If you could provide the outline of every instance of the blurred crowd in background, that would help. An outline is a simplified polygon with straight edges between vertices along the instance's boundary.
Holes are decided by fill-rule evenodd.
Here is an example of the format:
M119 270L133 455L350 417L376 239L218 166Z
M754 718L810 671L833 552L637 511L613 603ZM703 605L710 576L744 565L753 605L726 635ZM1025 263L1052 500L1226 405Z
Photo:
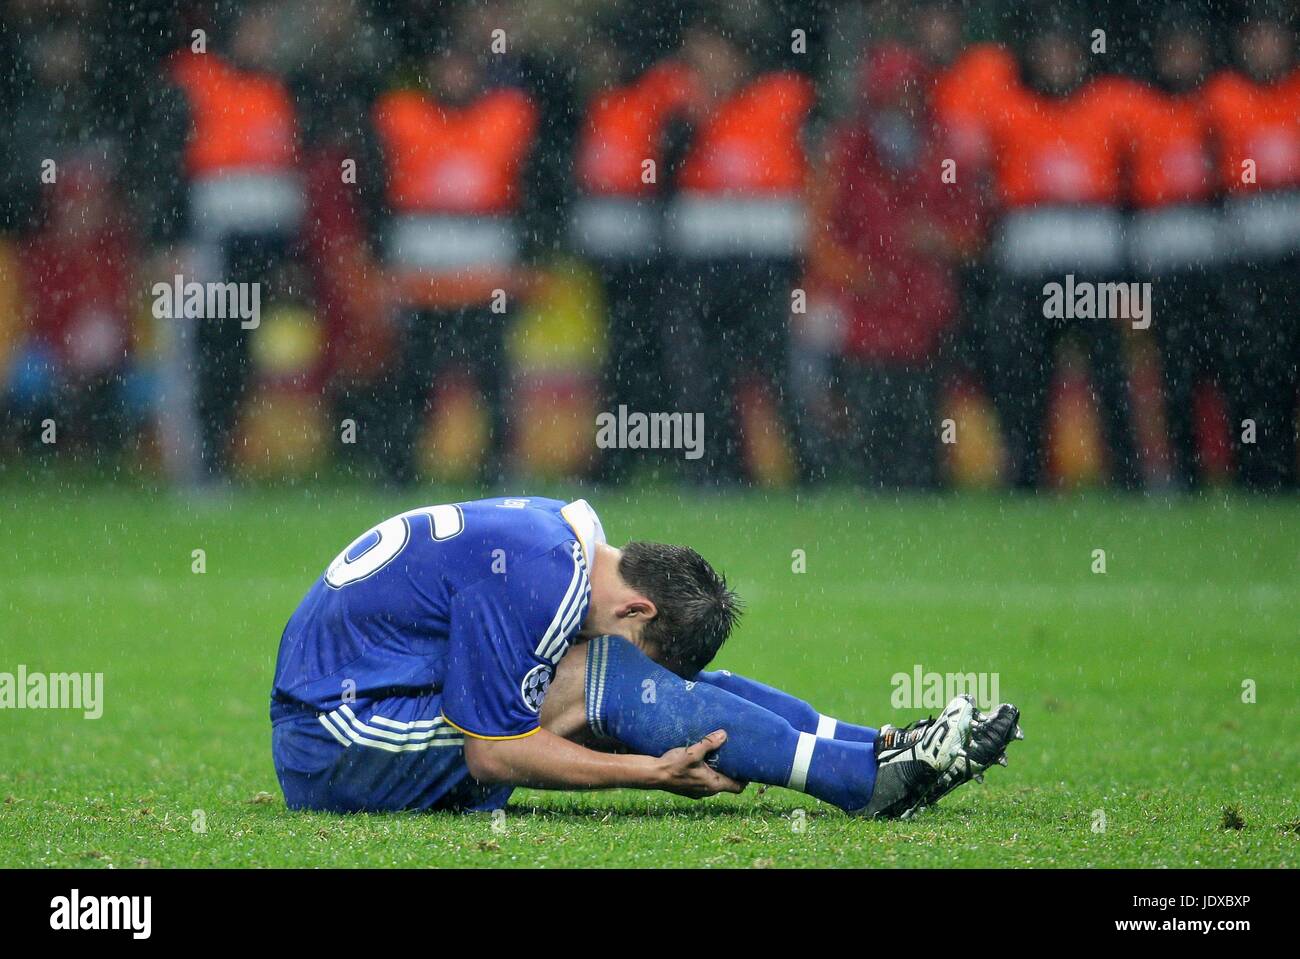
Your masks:
M183 485L347 469L388 483L529 475L618 481L648 474L707 484L846 482L891 489L1003 483L1028 488L1100 481L1131 490L1231 482L1262 490L1295 489L1300 309L1300 87L1293 3L986 2L727 2L299 0L230 3L4 0L0 36L0 418L0 471L30 470L63 457L106 471L153 471ZM704 450L600 448L596 415L619 411L704 414ZM1045 317L1044 285L1150 282L1151 303L1105 319ZM158 283L258 284L256 322L160 308Z

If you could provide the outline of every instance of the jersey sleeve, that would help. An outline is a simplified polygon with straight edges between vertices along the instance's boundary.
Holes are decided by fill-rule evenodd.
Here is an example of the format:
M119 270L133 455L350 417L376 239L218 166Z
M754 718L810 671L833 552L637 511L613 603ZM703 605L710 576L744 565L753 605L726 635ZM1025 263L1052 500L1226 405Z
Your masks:
M449 657L443 693L443 716L455 727L475 738L508 739L530 735L538 730L540 709L556 665L585 618L590 595L587 563L579 542L573 540L506 572L490 575L456 594L451 602Z

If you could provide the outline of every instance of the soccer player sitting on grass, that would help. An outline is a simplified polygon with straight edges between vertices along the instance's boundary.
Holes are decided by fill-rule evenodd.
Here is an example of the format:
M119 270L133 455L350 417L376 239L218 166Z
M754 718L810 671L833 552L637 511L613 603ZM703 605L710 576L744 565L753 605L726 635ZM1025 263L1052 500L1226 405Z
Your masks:
M704 672L738 619L738 600L704 558L686 547L634 542L621 551L607 545L599 519L585 501L509 498L421 508L391 518L359 537L332 562L289 620L281 640L271 701L273 759L288 807L337 812L501 808L517 785L553 789L647 788L700 798L758 782L803 791L851 813L874 817L908 816L1005 758L1005 748L1019 733L1016 707L1004 704L983 716L968 697L954 698L937 720L877 729L832 720L789 694L728 672Z

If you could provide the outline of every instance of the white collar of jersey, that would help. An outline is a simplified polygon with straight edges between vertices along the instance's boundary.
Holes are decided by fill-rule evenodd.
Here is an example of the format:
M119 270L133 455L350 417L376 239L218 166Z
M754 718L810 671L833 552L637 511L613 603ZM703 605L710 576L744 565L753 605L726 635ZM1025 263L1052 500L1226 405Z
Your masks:
M567 503L561 510L561 515L574 531L583 550L585 558L590 570L596 545L607 543L602 524L594 510L584 498Z

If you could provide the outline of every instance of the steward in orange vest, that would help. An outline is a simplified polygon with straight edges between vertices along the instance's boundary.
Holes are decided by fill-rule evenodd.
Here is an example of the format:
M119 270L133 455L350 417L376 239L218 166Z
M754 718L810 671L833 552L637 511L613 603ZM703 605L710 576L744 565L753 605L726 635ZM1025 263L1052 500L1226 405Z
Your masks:
M989 163L991 151L985 120L991 105L1004 101L1019 77L1014 56L1001 45L990 43L978 43L966 47L954 61L940 67L936 76L932 96L935 114L945 126L949 140L953 145L959 170L969 165L980 171Z
M1224 69L1215 74L1205 86L1205 111L1217 148L1217 171L1221 187L1227 194L1227 224L1233 247L1243 261L1284 260L1300 255L1300 70L1294 66L1294 33L1279 21L1262 17L1239 28L1236 39L1240 69Z
M960 193L979 200L981 207L987 202L992 154L987 119L991 106L1004 102L1020 79L1015 55L1003 44L990 42L967 42L966 5L956 0L919 0L907 10L918 52L927 60L933 77L930 99L932 113L942 132L945 156L954 163L952 172ZM964 261L958 264L959 300L957 321L944 359L951 359L951 377L963 384L973 379L987 385L985 345L993 315L991 278L987 263L991 217L979 216L966 225L979 228L967 248Z
M1203 376L1221 378L1226 355L1219 292L1224 254L1210 131L1204 112L1203 84L1209 67L1208 26L1189 9L1178 5L1167 10L1154 39L1154 83L1134 87L1128 109L1128 248L1135 279L1152 283L1152 332L1161 354L1165 415L1173 458L1172 480L1179 489L1194 488L1200 481L1196 432L1195 389Z
M712 428L703 456L693 465L709 483L739 479L743 466L736 389L755 373L787 423L787 435L797 442L802 436L787 374L789 325L806 228L804 187L808 166L803 138L804 125L815 99L809 79L789 71L755 72L738 42L704 22L688 29L678 59L684 69L684 90L668 135L665 237L673 283L670 352L676 377L677 410L712 411Z
M181 95L189 129L181 163L191 260L176 267L187 282L237 284L246 303L256 301L259 314L278 293L275 278L296 245L305 203L298 167L296 111L287 86L271 65L274 10L266 3L247 5L234 24L227 49L198 51L191 47L174 54L165 64L166 76ZM190 334L176 338L193 356L175 350L172 370L164 374L168 395L161 404L164 417L175 418L163 435L178 437L179 443L164 443L173 469L189 482L217 481L229 471L232 441L252 367L250 344L261 317L203 316L172 317L167 322ZM198 458L189 453L192 424L181 412L192 404L199 423ZM171 275L153 279L173 282Z
M1081 24L1058 20L1030 35L1022 53L1021 77L1004 98L988 105L994 187L1001 214L991 250L998 299L987 343L990 386L1006 432L1015 485L1027 488L1040 485L1047 469L1045 437L1057 347L1062 335L1076 330L1091 356L1092 377L1109 446L1112 482L1127 488L1141 484L1119 324L1130 322L1128 317L1074 319L1047 315L1047 284L1117 280L1126 265L1123 235L1123 123L1132 83L1115 77L1087 79L1088 54L1081 44L1087 33Z
M1235 351L1228 390L1240 479L1256 490L1297 487L1296 415L1300 357L1300 313L1296 306L1297 277L1300 273L1300 70L1296 66L1296 34L1286 5L1254 4L1233 34L1237 68L1219 71L1205 86L1205 110L1218 153L1219 184L1226 194L1224 236L1236 260L1225 279L1225 335Z
M535 108L525 93L512 87L485 91L462 102L435 98L422 91L403 90L381 95L372 114L384 163L386 204L389 214L385 243L386 259L399 279L406 303L437 308L481 305L490 299L495 288L512 288L519 243L514 218L519 210L522 177L537 123Z
M573 164L575 193L570 209L569 230L572 246L598 269L603 285L608 327L603 409L613 411L622 405L633 411L649 412L661 408L664 378L663 339L665 329L663 223L662 192L666 131L685 90L685 72L680 64L667 59L654 64L639 75L621 80L612 77L586 104L580 127ZM609 482L623 479L648 451L611 449L602 452L601 477Z
M454 48L429 58L425 87L393 91L378 98L372 112L373 133L380 157L382 211L375 217L379 245L399 295L399 356L389 385L393 425L381 457L392 481L414 480L414 454L424 427L426 402L434 372L453 362L474 374L491 407L491 454L483 469L492 475L501 468L506 447L507 413L504 341L509 316L522 292L524 274L520 264L521 233L518 221L538 122L537 109L527 94L512 87L489 88L476 55Z
M661 243L656 200L661 191L659 173L663 167L666 128L685 96L688 77L680 64L663 60L628 82L607 88L592 98L586 107L574 161L577 190L571 230L575 245L585 254L598 260L616 260L627 257L640 258L657 251Z
M169 76L185 93L192 125L184 156L185 172L191 187L190 219L192 232L199 237L229 236L236 233L295 232L302 212L302 193L297 174L297 129L294 105L285 83L275 75L241 67L216 52L197 54L187 50L174 55L170 63Z

